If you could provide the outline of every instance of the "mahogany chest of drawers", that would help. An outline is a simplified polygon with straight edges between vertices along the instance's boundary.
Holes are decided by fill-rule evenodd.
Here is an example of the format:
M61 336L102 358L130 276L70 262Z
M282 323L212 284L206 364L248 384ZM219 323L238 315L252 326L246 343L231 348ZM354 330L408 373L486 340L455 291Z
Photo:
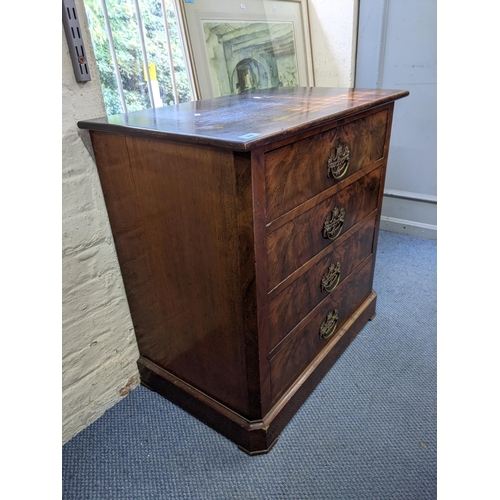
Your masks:
M372 289L377 240L394 101L408 95L407 91L306 88L281 88L243 94L79 122L79 128L89 129L140 353L138 362L142 384L166 397L240 446L248 454L268 452L286 424L364 325L375 315L376 295Z

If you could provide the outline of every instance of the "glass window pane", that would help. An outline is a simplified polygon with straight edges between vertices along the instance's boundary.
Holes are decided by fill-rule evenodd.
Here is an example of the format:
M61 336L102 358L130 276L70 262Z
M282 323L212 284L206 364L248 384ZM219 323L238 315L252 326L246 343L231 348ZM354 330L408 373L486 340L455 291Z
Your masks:
M134 0L106 0L106 8L108 15L127 111L133 111L152 107L151 106ZM161 0L139 0L139 5L155 106L175 104L174 84L171 73L168 46ZM107 114L111 115L123 112L115 73L101 0L85 0L85 4L91 36L100 76ZM184 102L192 99L182 44L175 12L171 0L166 0L165 5L171 42L172 59L179 102Z

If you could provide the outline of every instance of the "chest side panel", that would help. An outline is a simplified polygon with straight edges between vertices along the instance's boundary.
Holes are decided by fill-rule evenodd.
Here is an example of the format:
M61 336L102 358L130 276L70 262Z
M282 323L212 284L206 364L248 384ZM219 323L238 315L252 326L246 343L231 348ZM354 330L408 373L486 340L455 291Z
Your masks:
M201 146L186 146L133 137L113 139L114 135L98 133L94 139L94 147L115 241L141 356L243 415L248 413L248 402L242 297L240 285L239 250L238 189L232 153ZM120 142L121 158L112 158L110 143L114 139Z

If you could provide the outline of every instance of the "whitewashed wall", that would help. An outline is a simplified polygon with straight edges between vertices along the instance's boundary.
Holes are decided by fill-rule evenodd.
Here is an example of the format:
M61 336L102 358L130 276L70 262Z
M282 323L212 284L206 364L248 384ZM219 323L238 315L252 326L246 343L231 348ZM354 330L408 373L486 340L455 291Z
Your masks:
M355 75L355 62L358 13L358 0L308 0L309 18L310 23L312 54L314 68L315 86L322 87L353 87Z
M65 35L62 29L62 193L63 209L62 232L63 299L62 368L62 442L66 442L95 420L127 394L139 381L136 363L138 352L97 172L91 153L90 142L87 132L79 131L76 125L78 120L106 115L99 81L85 19L82 0L76 0L79 15L89 62L92 81L78 84L75 80Z

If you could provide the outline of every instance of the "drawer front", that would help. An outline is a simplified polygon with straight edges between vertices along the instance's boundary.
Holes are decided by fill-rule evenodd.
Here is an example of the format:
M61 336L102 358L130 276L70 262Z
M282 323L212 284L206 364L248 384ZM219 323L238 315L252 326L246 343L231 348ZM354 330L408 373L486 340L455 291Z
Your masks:
M308 138L270 152L266 154L266 178L267 222L270 222L297 206L368 165L383 158L388 114L386 109L382 111L365 117L328 131Z
M364 266L347 280L333 293L317 306L310 314L290 335L290 339L276 354L270 361L271 369L271 391L274 403L303 371L314 358L335 336L344 323L371 292L372 286L372 271L373 261L371 257Z
M378 168L343 189L268 235L267 249L268 257L268 289L271 290L293 272L347 231L377 208L382 168Z
M308 270L270 300L269 307L269 330L271 350L318 304L327 296L335 291L343 282L372 252L375 223L375 213L353 235L346 239L332 244L329 252Z

